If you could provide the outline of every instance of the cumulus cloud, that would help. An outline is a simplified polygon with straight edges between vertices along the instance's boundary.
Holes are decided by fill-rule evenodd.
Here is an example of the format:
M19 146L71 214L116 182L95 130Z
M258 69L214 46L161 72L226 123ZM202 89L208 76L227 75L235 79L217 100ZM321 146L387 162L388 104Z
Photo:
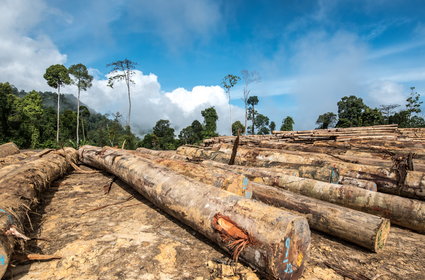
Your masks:
M42 12L46 8L43 1L37 0L32 1L14 0L6 0L0 7L0 38L0 78L0 82L9 82L22 89L30 90L34 89L45 90L49 88L43 78L44 71L49 66L53 64L63 64L66 60L66 55L62 54L48 37L43 35L32 37L26 35L31 31L33 27L39 23L42 17Z
M226 95L223 89L218 86L197 86L190 90L179 88L169 92L163 92L159 83L157 75L151 74L144 75L142 71L136 70L133 79L135 84L131 86L132 112L131 118L132 122L132 128L137 134L142 135L149 131L159 119L165 119L170 120L171 124L176 130L176 132L189 125L196 119L202 122L201 110L213 106L215 107L219 116L218 125L218 132L221 134L229 134L230 130L229 109ZM107 86L108 75L103 79L94 80L92 88L87 93L83 93L81 98L83 102L98 112L110 114L120 112L125 120L127 119L128 105L127 90L124 82L115 84L114 89ZM243 109L232 105L232 120L243 120ZM70 87L66 87L67 92L76 92Z

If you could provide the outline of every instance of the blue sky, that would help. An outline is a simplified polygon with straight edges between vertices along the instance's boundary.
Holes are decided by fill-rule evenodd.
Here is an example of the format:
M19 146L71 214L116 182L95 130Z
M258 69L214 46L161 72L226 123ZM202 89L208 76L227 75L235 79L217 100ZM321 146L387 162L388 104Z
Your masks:
M60 62L67 66L81 62L91 68L99 81L99 86L93 90L100 101L88 100L88 104L105 113L125 110L123 103L121 107L101 103L102 94L107 94L101 85L108 71L106 64L119 59L128 58L139 63L140 78L152 82L151 87L159 92L148 96L154 101L168 95L173 104L185 112L191 112L187 105L178 103L187 99L170 98L179 94L174 91L180 88L187 90L183 94L193 97L194 87L205 86L205 98L199 99L201 103L193 103L193 111L211 105L222 106L221 118L226 124L225 105L217 96L223 94L209 88L219 85L226 73L239 74L242 69L259 72L262 81L252 85L252 94L260 97L259 111L279 124L286 115L294 116L297 129L311 129L319 113L336 110L336 103L343 96L353 94L362 97L369 106L397 103L403 104L411 86L415 86L422 95L425 88L425 1L312 0L280 1L159 0L155 1L121 0L66 1L62 0L4 0L6 4L0 4L2 14L13 12L11 16L0 22L0 35L13 34L14 43L29 39L28 48L40 63L31 66L33 76L45 69L42 61ZM145 129L158 117L176 118L176 128L180 129L193 117L199 118L199 113L189 113L183 120L168 112L155 113L150 111L151 120L139 124L138 129ZM235 107L235 118L241 118L241 85L233 89L231 102ZM2 75L19 87L27 89L31 85L10 74ZM43 81L33 81L34 88L44 90ZM0 78L7 65L0 63ZM138 97L142 106L144 94L139 93ZM8 52L4 41L0 49ZM43 61L39 54L47 56ZM149 79L145 78L150 74L155 75ZM215 98L221 102L211 102ZM225 134L224 123L221 129ZM20 62L16 57L15 65Z

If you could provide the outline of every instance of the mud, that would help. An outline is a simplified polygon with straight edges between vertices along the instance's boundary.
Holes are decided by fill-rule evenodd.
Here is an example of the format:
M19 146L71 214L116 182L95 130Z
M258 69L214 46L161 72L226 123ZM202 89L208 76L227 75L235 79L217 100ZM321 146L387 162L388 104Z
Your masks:
M59 255L62 259L43 262L20 263L16 261L9 270L5 279L23 280L36 279L40 280L67 279L236 279L254 280L263 278L245 265L232 262L230 257L213 244L198 234L161 211L119 180L115 180L109 193L105 194L105 188L114 178L102 173L89 174L73 173L54 183L43 195L40 205L31 216L33 231L28 234L36 240L30 241L24 249L24 253L33 253ZM328 236L313 232L310 259L302 279L356 279L366 280L403 279L425 279L425 236L393 226L386 247L378 254L368 252L356 246Z

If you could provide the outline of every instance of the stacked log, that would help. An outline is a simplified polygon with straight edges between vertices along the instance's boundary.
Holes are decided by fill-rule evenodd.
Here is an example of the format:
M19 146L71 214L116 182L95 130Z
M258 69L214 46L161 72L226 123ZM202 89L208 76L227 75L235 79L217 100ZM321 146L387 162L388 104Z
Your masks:
M376 252L383 248L390 229L390 224L387 219L353 210L330 203L324 202L319 200L261 184L254 182L263 182L263 177L258 177L252 176L248 179L246 176L240 175L231 171L232 166L227 165L229 169L223 169L210 165L196 164L179 160L174 160L162 157L158 159L158 154L154 156L143 154L144 157L156 164L164 166L175 172L189 177L201 182L250 198L256 199L265 203L284 208L286 210L292 210L299 214L304 214L309 222L310 227L317 230L356 244L373 251Z
M71 148L66 148L63 150L55 151L34 159L23 164L13 164L9 166L8 172L2 174L0 181L0 278L4 275L10 260L11 255L15 244L16 238L27 238L22 234L24 231L23 225L28 216L27 212L37 204L39 193L43 191L50 183L64 175L65 172L71 168L71 162L76 162L78 154L76 150Z
M318 167L336 171L342 177L372 181L377 184L378 191L424 200L425 198L425 174L419 171L401 170L404 174L400 174L398 169L380 167L371 165L364 165L346 162L336 159L331 159L321 154L304 153L300 152L296 153L290 153L286 151L260 148L251 149L243 147L239 147L236 159L236 164L241 165L264 167L274 167L287 168L288 166L292 168L299 168L302 166L310 166L314 172ZM227 145L221 145L219 150L215 150L197 147L180 146L176 153L187 156L206 159L210 159L221 162L228 162L231 151L231 146Z
M19 153L19 148L12 142L11 142L4 144L0 145L0 158L15 154Z
M416 231L421 233L425 233L425 202L367 190L348 185L341 185L323 182L311 179L302 178L295 176L288 175L282 172L265 168L257 168L237 166L232 166L212 161L205 161L200 164L209 167L216 167L242 174L253 180L260 177L262 183L281 188L310 197L336 204L353 209L387 218L393 223Z
M278 279L297 279L302 273L310 242L310 233L307 221L304 217L249 199L239 196L212 186L201 183L175 173L169 169L155 164L131 152L107 147L101 148L85 146L79 149L80 160L86 164L112 173L134 188L161 209L177 219L201 233L227 251L232 253L235 258L240 256L246 263L270 277Z

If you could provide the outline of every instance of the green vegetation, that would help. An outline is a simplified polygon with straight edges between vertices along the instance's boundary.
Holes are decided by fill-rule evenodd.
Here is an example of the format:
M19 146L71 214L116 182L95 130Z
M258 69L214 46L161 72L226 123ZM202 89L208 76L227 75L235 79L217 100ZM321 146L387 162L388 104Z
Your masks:
M153 149L172 150L183 144L196 144L207 138L218 136L217 129L218 114L213 106L200 111L204 122L196 120L180 131L177 137L170 121L161 118L142 140L132 133L130 128L131 106L131 97L130 84L134 82L132 78L136 64L128 59L111 63L112 69L108 84L111 88L116 81L125 81L129 102L128 117L124 127L121 113L103 115L95 112L80 102L80 93L89 89L92 85L93 77L89 74L86 66L82 64L73 65L68 69L62 65L53 65L47 68L44 77L48 85L58 90L55 92L19 91L10 83L0 83L0 143L13 141L21 148L56 148L64 146L78 147L85 144L100 146L115 146L131 149L142 147ZM425 127L425 119L420 115L422 102L418 94L413 86L404 108L399 104L383 105L378 108L368 107L362 99L353 95L343 97L337 104L339 113L328 112L318 116L316 123L319 128L367 126L385 124L397 124L401 127ZM244 70L242 74L244 84L245 125L247 120L251 120L251 125L247 127L238 120L231 124L232 135L247 133L261 135L269 134L276 129L276 123L257 111L256 107L260 101L258 96L250 96L249 84L259 80L258 74ZM230 91L241 78L228 74L223 80L222 85L230 100ZM279 130L286 131L293 131L294 119L286 115ZM61 87L74 83L77 89L77 98L68 94L61 94Z
M420 116L422 101L420 101L420 95L415 91L415 87L411 87L411 91L410 95L406 100L405 108L395 112L395 109L403 106L396 104L386 105L382 105L377 108L371 108L366 105L361 98L352 95L343 97L337 104L338 108L338 115L331 112L328 112L319 116L316 122L319 128L342 127L350 127L367 126L389 124L398 124L398 126L403 128L414 127L425 127L425 122L424 118Z

